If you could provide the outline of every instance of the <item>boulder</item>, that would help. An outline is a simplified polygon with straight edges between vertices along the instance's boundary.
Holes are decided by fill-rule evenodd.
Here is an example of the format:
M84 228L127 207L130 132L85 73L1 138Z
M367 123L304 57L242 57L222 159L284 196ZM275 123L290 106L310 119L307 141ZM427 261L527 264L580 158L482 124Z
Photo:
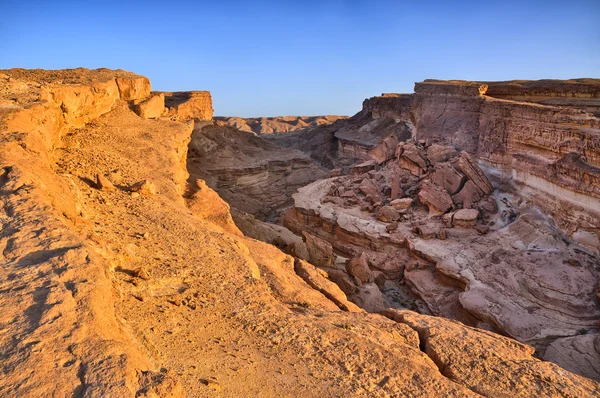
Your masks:
M136 192L142 195L152 195L156 194L156 189L155 184L148 180L144 180L136 183L131 186L130 189L131 192Z
M394 207L390 206L384 206L378 211L377 215L377 219L380 221L385 222L392 222L397 221L400 217L398 213Z
M457 193L461 188L465 180L465 176L458 171L449 163L438 163L435 167L433 173L431 173L430 177L433 182L442 187L451 195Z
M383 141L369 151L368 150L368 155L375 161L379 164L386 162L392 159L394 156L398 142L397 137L391 136L381 140Z
M106 192L110 192L115 191L115 187L109 179L100 174L96 174L96 184L97 188L101 190Z
M448 237L448 233L446 229L442 228L437 232L437 238L441 240L446 240Z
M464 206L462 208L470 208L484 196L482 190L478 188L472 180L468 180L464 185L462 189L456 194L452 196L452 199L455 204Z
M337 269L332 269L327 271L330 280L337 284L342 291L347 295L350 295L358 292L358 288L356 285L345 271Z
M359 164L352 167L351 172L353 174L361 174L366 173L371 170L375 169L375 168L377 164L378 163L373 160L369 160Z
M443 223L446 228L450 228L453 227L453 219L455 212L451 212L443 215L442 220Z
M439 232L439 228L434 225L427 224L423 224L416 227L416 231L421 238L426 239L431 239L436 238Z
M134 112L143 118L148 119L156 118L160 117L163 113L165 109L164 94L160 93L153 96L134 105Z
M378 186L371 180L365 177L361 182L358 188L368 199L372 203L378 202L380 199Z
M461 171L486 195L492 194L493 188L490 182L471 155L466 152L462 152L458 160L458 166Z
M475 226L479 215L479 211L475 209L460 209L454 214L453 221L453 226L461 228L471 228Z
M324 240L314 236L306 232L302 232L303 238L307 248L308 252L308 258L310 263L317 266L322 267L330 267L333 265L335 258L333 253L333 249L330 243L329 243Z
M427 157L431 165L435 166L437 163L445 162L454 157L458 156L458 152L455 148L451 146L446 146L437 144L433 144L427 148Z
M390 202L390 206L391 206L402 213L407 211L411 206L413 201L412 199L407 197L408 198L395 199Z
M360 256L352 258L346 265L346 270L348 274L356 279L359 284L373 282L373 275L368 265L367 259L364 251Z
M439 215L444 213L451 209L453 204L451 197L445 189L435 184L428 180L425 180L421 186L418 196L421 203L427 205L429 209L430 215Z
M400 167L409 171L415 176L420 177L424 173L427 168L427 164L426 160L423 155L421 150L417 148L415 144L407 144L402 147L402 150L399 161L399 165Z

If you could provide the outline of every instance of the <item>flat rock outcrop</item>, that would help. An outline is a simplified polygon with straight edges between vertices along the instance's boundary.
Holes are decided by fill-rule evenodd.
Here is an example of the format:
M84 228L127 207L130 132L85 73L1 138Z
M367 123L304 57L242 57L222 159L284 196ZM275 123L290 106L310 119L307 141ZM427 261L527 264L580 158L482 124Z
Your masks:
M561 388L555 389L551 385L571 386L572 391L583 396L598 393L597 386L584 377L565 377L563 370L554 364L540 361L532 356L533 351L531 347L486 331L465 327L460 323L434 317L419 315L409 311L387 310L383 313L395 321L409 325L418 331L421 343L427 353L445 375L466 385L474 392L483 396L503 397L520 396L524 397L562 395ZM497 375L509 373L515 375L515 380L508 383Z

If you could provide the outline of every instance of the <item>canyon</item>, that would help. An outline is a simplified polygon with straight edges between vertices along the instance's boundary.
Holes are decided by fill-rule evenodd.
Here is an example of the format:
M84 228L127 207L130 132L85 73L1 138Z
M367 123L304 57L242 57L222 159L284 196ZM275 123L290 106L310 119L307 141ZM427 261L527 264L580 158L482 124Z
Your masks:
M13 69L0 71L0 174L2 262L0 284L1 396L125 396L148 397L218 396L543 396L590 397L600 395L600 80L480 82L426 80L415 84L414 94L386 94L364 100L362 111L351 117L288 118L254 127L259 119L215 118L209 91L155 92L146 77L120 70L78 68L58 71Z

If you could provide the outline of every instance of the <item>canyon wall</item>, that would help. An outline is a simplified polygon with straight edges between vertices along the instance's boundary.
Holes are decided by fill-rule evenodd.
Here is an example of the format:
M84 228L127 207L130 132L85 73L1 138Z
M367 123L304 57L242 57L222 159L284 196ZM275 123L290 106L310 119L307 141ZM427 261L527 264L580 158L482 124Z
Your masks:
M264 220L275 221L281 212L292 205L291 195L299 188L318 179L328 176L327 172L316 164L310 157L296 150L281 148L252 134L227 126L197 123L192 136L188 159L188 169L193 178L202 178L230 204L236 208Z
M365 101L363 112L368 111L374 115L391 115L414 125L414 138L429 143L449 144L471 153L486 162L492 175L496 175L498 184L516 184L521 195L554 217L559 226L578 242L595 251L600 249L600 119L593 112L598 100L600 81L592 78L571 81L507 82L477 82L428 80L415 84L415 93L411 95L385 95Z

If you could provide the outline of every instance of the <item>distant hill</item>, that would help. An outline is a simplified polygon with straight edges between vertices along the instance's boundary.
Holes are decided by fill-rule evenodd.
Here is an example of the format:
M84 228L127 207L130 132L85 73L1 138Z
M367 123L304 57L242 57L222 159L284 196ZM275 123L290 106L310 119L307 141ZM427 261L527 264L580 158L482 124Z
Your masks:
M301 130L310 127L323 126L331 124L338 120L347 118L347 116L326 115L324 116L291 116L269 117L246 118L236 117L213 117L217 125L227 125L238 129L242 131L251 132L258 134L275 134L286 133Z

